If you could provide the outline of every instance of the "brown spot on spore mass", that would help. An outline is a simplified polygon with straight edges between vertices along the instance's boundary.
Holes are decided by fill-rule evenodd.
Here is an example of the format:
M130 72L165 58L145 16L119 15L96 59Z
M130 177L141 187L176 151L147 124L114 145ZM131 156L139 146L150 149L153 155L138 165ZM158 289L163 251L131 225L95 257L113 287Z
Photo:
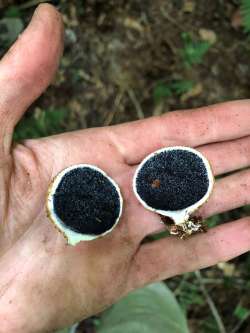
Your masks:
M159 188L161 184L160 180L159 179L155 179L152 183L152 185L151 183L152 188Z

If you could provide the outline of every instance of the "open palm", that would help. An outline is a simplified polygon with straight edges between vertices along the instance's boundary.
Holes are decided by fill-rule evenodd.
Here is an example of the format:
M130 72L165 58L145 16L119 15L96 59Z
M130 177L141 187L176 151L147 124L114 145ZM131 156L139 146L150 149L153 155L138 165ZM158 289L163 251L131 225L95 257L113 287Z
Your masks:
M162 227L159 216L145 210L136 199L132 191L132 179L136 166L149 153L164 146L181 145L196 147L209 159L216 175L238 170L250 165L250 101L232 102L191 111L174 112L163 116L112 127L79 131L37 140L27 140L21 145L12 146L13 129L27 108L45 89L55 73L62 50L62 25L60 16L51 5L40 5L30 25L2 60L0 66L0 226L0 313L1 323L0 332L26 333L49 332L99 312L130 291L151 282L228 260L250 249L250 221L248 217L211 229L208 233L196 235L185 241L171 237L142 245L142 241L147 235L160 231ZM106 171L120 186L124 199L124 212L120 223L112 233L100 239L90 242L82 242L75 247L68 246L64 238L47 219L45 210L47 189L54 176L64 168L77 163L88 163L96 165ZM201 209L200 214L205 217L249 203L250 171L244 170L220 179L209 202Z

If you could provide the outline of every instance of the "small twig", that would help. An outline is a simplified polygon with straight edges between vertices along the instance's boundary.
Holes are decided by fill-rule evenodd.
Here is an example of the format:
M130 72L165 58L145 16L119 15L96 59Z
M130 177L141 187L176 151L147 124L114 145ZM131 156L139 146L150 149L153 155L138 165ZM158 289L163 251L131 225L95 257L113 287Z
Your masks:
M140 104L139 103L133 91L134 90L128 89L127 92L132 102L133 103L137 113L138 118L140 119L144 119L145 117Z
M112 122L115 115L120 106L120 104L124 94L123 91L121 92L116 96L114 104L113 110L110 111L112 112L109 112L105 120L104 121L104 126L109 126Z
M209 306L214 318L216 322L220 333L226 333L226 330L222 320L216 307L206 288L204 282L203 284L203 279L200 271L196 271L195 274L200 284L200 288Z
M176 19L172 18L167 12L165 8L162 5L160 9L161 10L163 17L167 19L170 23L176 27L182 32L182 31L186 31L185 28L184 28L180 25L177 23Z
M178 286L174 291L174 293L176 296L180 294L182 290L182 289L186 282L189 277L189 274L188 273L184 275L181 280Z
M203 282L205 285L208 284L221 284L225 281L221 278L203 278ZM244 284L245 281L242 279L238 278L234 278L234 283L238 285L240 285Z

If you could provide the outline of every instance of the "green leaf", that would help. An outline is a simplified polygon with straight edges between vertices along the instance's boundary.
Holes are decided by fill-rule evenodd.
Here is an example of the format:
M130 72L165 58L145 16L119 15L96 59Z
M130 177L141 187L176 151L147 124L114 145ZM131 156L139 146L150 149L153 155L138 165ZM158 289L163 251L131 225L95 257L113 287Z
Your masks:
M59 108L55 110L55 109L51 108L44 110L37 108L31 115L24 118L22 120L17 126L15 130L14 137L14 141L22 141L20 140L42 137L51 135L56 134L62 132L63 128L63 124L66 119L67 115L67 110L63 108Z
M172 90L174 91L176 95L182 95L186 93L191 90L194 86L194 82L189 80L180 80L173 82L171 85Z
M157 283L131 293L115 305L102 316L100 325L97 329L97 333L122 333L126 332L141 333L153 333L151 332L164 333L168 332L175 333L187 333L189 332L184 314L182 312L172 292L168 289L164 283Z
M154 89L153 94L154 100L156 104L161 102L166 98L170 97L171 95L175 95L179 96L184 94L189 91L194 87L194 82L189 80L183 80L176 80L171 82L167 84L163 83L159 83Z
M155 103L159 103L164 99L170 97L172 94L172 92L170 88L167 84L161 83L160 83L154 88L153 95Z
M245 320L246 318L250 316L250 310L247 308L243 307L239 305L238 305L235 310L234 313L234 314L237 318L241 320Z
M240 9L245 32L249 33L250 31L250 0L241 0L241 4Z
M9 43L9 44L15 41L20 33L21 33L24 27L24 25L21 19L19 18L12 17L8 17L0 20L0 31L2 31L4 32L1 32L0 39L5 41Z
M220 215L215 215L211 217L207 219L206 218L205 224L210 228L214 227L219 224L219 223L221 220L221 219Z
M182 35L182 39L184 43L184 47L181 51L181 55L183 59L185 65L189 67L195 64L198 64L202 62L203 58L203 57L207 52L211 46L212 44L206 41L194 41L191 37L189 33L183 33Z
M4 15L4 17L11 18L17 18L21 17L21 12L18 6L12 5L14 6L10 6L5 10Z

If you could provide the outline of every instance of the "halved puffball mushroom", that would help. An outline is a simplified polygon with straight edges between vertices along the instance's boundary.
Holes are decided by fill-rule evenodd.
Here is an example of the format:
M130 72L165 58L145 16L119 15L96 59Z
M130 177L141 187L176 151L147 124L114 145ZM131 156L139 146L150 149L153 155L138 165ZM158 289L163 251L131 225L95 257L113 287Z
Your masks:
M68 168L59 173L55 178L49 188L47 202L47 206L48 216L55 225L64 235L70 245L75 245L79 242L92 240L110 233L118 223L122 213L123 199L118 185L103 171L95 166L86 164L80 164Z
M154 152L145 158L138 167L133 180L133 188L136 196L144 207L161 215L163 221L168 227L171 234L178 235L182 238L197 232L204 232L206 229L200 218L193 216L194 212L207 201L212 191L214 183L214 177L208 160L197 150L187 147L176 146L178 147L172 147L164 148Z

